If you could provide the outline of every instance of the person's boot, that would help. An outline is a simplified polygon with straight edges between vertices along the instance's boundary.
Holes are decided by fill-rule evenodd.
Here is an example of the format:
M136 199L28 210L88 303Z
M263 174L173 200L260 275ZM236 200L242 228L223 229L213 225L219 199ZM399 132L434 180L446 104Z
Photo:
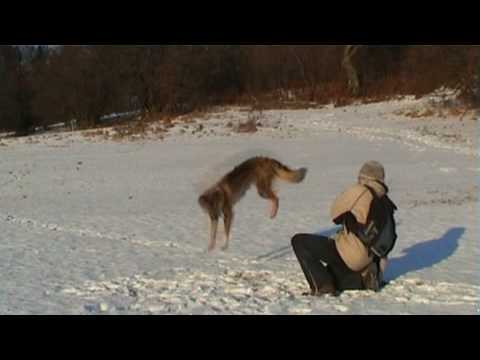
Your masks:
M362 279L363 285L365 290L371 290L377 292L380 290L381 286L381 274L378 266L375 262L369 265L369 266L362 274Z

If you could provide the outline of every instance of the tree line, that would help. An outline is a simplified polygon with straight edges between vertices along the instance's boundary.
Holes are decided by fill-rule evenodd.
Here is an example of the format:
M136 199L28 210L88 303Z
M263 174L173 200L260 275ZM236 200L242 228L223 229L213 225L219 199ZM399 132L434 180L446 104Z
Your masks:
M140 46L118 45L70 46L2 46L0 48L0 129L14 131L19 135L27 134L37 127L76 119L80 127L91 127L99 124L105 114L138 111L146 113L181 114L211 106L244 102L273 100L281 101L284 94L290 94L286 99L321 103L362 98L375 98L405 94L423 95L442 86L458 89L471 106L479 106L480 46L444 46L288 45L160 45Z

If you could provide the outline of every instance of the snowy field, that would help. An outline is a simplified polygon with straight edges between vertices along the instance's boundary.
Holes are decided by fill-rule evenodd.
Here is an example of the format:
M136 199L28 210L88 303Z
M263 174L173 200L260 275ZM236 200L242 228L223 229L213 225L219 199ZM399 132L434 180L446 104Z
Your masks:
M141 141L117 141L86 137L78 133L43 134L27 139L0 139L0 314L478 314L480 307L480 251L477 216L479 170L476 122L471 114L459 122L459 116L410 118L403 113L425 106L427 100L406 99L336 108L332 106L306 110L269 110L257 115L263 124L255 134L233 134L230 125L247 119L252 114L240 108L219 109L189 123L178 122L162 140L153 135ZM307 286L290 246L290 237L299 232L331 234L334 230L329 218L330 206L336 195L353 182L362 163L373 158L385 164L392 198L399 207L397 218L399 239L386 274L387 286L380 292L345 292L339 297L309 298L301 295ZM273 221L268 218L269 204L251 190L237 206L230 250L207 255L208 221L196 203L199 191L242 160L253 155L271 155L292 167L306 166L310 170L304 183L297 185L278 183L280 206L278 217ZM220 241L223 237L223 227L219 227Z

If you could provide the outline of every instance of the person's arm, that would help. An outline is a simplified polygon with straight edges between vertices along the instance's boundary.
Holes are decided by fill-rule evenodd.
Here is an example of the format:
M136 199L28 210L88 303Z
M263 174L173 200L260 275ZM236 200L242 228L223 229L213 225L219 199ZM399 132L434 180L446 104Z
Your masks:
M331 219L337 224L343 224L345 215L350 212L358 223L365 224L367 219L369 206L373 198L368 189L363 186L357 184L352 186L338 196L333 203L331 209Z

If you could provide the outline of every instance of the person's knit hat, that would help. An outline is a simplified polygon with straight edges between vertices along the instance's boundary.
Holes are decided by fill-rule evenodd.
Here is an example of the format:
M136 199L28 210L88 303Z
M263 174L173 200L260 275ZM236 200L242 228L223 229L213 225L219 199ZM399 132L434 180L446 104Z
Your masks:
M364 164L361 169L359 175L359 179L370 180L375 180L380 182L383 183L385 182L385 172L384 168L382 164L376 161L369 161Z

